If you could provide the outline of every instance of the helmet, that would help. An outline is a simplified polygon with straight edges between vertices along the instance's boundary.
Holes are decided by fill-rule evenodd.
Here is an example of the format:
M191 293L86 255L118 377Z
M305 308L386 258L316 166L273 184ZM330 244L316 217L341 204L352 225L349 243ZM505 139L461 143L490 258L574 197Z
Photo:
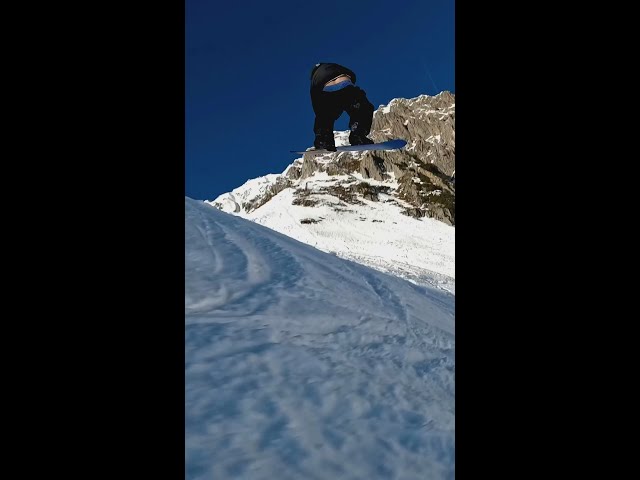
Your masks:
M312 79L315 72L321 64L322 63L316 63L312 68L310 74L310 79Z

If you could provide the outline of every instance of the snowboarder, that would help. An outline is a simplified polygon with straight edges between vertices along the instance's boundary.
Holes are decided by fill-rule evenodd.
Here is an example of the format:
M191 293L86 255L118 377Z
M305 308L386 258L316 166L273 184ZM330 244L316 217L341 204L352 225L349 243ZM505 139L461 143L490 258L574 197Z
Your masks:
M350 145L362 145L375 143L367 137L371 128L374 108L373 104L367 99L365 91L356 86L356 76L354 72L347 68L334 63L318 63L312 68L310 77L311 83L310 91L312 106L315 114L314 129L315 136L314 147L318 149L325 149L336 152L333 130L335 122L345 110L350 117L349 124L350 132L349 139Z

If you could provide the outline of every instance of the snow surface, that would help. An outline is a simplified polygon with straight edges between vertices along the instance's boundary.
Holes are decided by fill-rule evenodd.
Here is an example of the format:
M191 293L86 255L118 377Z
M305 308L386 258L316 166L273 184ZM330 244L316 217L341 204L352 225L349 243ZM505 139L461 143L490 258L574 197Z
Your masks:
M455 228L431 218L417 219L401 214L401 201L380 195L381 201L375 202L362 199L363 205L341 205L337 198L319 194L308 197L323 203L311 208L299 205L292 205L295 195L294 189L288 187L258 209L248 213L238 207L228 208L223 204L230 196L252 198L259 194L254 187L261 184L254 179L209 203L222 204L223 210L251 220L322 250L410 280L422 285L433 285L455 293ZM312 192L342 182L358 182L365 181L371 184L398 188L395 180L383 182L364 178L358 173L347 175L333 176L323 172L316 172L313 176L303 179L297 189L306 187ZM317 220L318 223L300 223L305 219Z
M185 323L186 477L191 480L221 478L265 479L454 479L454 425L454 295L440 289L421 286L324 252L253 222L220 211L205 203L185 198Z

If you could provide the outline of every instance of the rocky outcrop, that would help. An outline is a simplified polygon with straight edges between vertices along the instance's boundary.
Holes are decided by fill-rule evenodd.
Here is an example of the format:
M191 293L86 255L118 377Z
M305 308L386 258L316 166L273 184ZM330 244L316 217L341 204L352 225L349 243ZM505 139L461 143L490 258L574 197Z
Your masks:
M241 208L247 212L257 209L286 188L294 188L294 204L311 208L321 202L307 191L308 179L320 171L332 176L346 176L349 180L326 187L317 184L313 189L316 194L331 195L340 201L336 208L345 208L346 204L358 204L364 201L379 201L379 193L385 193L385 201L393 201L402 207L402 213L416 218L430 217L455 226L455 186L451 180L455 170L455 96L449 92L443 92L435 96L422 95L412 99L398 98L377 109L374 115L370 137L377 142L400 138L409 142L405 148L395 151L345 152L319 155L306 152L301 159L297 159L269 188L250 200L242 203ZM348 132L337 132L337 144L347 144ZM356 182L356 173L361 180Z

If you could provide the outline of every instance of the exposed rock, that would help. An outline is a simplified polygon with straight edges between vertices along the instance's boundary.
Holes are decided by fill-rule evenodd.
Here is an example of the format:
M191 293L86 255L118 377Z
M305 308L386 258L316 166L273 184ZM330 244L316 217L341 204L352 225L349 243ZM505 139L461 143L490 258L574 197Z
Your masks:
M415 218L430 217L455 226L455 187L451 180L455 169L455 96L449 92L443 92L435 96L422 95L412 99L397 98L375 111L370 137L377 143L395 138L405 139L408 143L402 150L389 151L342 152L317 155L306 153L289 166L283 175L279 176L271 186L252 199L241 204L242 209L247 212L257 209L286 188L295 188L293 204L310 208L329 204L335 211L344 211L347 204L360 205L365 201L380 202L380 194L386 194L384 201L397 203L405 214ZM323 172L332 177L347 177L327 184L309 178ZM326 199L320 200L319 195L330 195L338 199L337 203L327 203ZM337 142L345 142L349 132L337 132ZM231 201L213 203L219 208L234 207ZM309 182L313 188L307 190Z

